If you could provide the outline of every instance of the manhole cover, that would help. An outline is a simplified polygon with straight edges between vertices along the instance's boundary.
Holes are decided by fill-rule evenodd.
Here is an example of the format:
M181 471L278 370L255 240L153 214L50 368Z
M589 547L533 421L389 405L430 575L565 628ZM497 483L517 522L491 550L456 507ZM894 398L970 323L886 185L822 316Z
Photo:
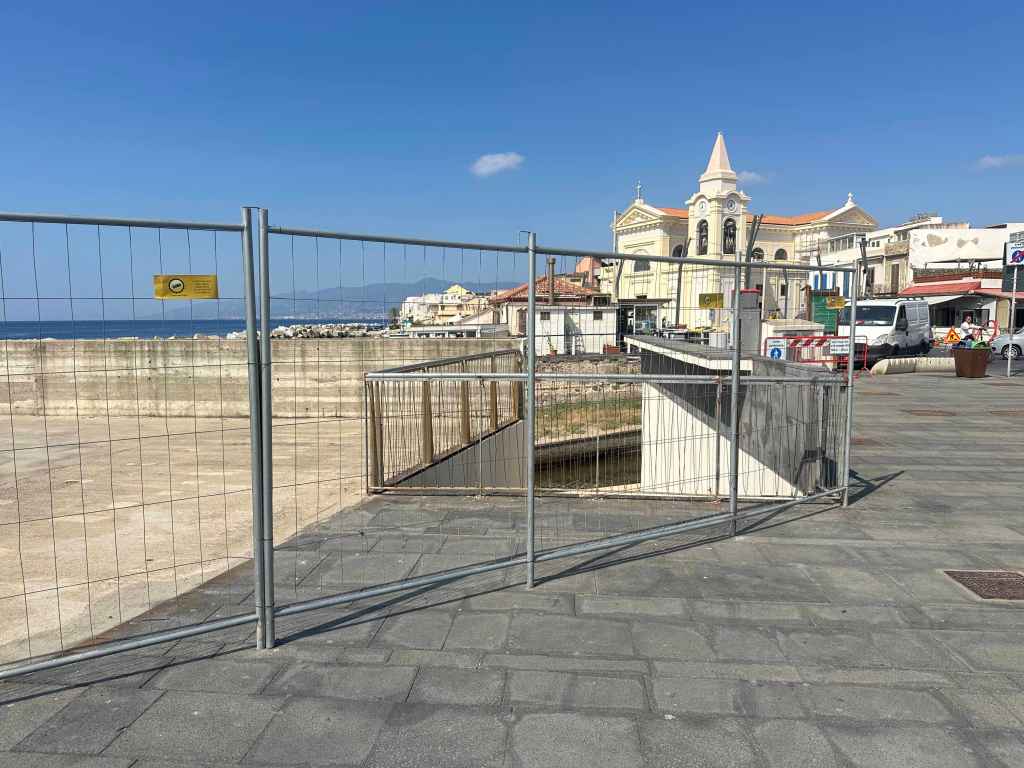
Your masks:
M995 599L1024 600L1024 575L1016 572L1006 571L959 571L953 570L944 572L950 577L983 599Z
M946 410L936 409L910 409L905 411L908 414L916 416L937 416L950 417L954 415L954 413Z

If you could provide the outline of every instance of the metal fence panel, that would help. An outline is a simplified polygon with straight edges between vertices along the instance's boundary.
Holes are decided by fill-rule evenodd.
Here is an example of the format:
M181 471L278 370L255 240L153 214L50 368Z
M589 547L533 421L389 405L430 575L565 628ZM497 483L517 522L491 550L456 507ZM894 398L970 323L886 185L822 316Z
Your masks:
M167 637L186 636L208 620L227 626L244 625L255 619L246 601L252 590L252 560L252 496L246 341L225 337L245 300L239 256L243 225L0 214L0 533L0 665L46 664L65 655L106 654L114 643L143 644L163 632ZM216 274L221 298L208 301L166 301L154 299L154 274Z

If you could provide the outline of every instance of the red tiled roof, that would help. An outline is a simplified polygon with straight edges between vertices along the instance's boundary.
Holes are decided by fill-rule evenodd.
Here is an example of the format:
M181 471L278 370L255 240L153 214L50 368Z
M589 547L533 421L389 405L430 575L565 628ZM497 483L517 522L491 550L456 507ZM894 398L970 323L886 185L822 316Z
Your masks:
M672 208L666 208L662 207L664 208L659 208L662 212L668 215L680 218L688 218L688 209Z
M560 299L576 300L589 298L600 292L592 288L578 285L567 280L556 276L554 285L556 302ZM498 304L510 301L528 301L528 282L521 285L498 294L491 299L491 303ZM538 298L550 295L547 275L537 279L535 283L535 292Z
M977 291L981 288L981 280L962 280L953 282L939 282L920 284L912 284L900 291L899 295L904 297L917 296L933 296L957 294L965 294Z
M762 224L781 225L797 225L809 223L822 219L834 211L820 211L792 216L781 216L765 214L762 220ZM747 221L753 221L753 214L747 214Z
M763 219L763 224L780 225L799 225L813 222L822 219L834 211L827 210L791 216L781 216L766 214ZM680 218L688 218L688 209L680 208L661 207L657 209L667 215ZM749 221L753 221L753 214L748 213L745 218Z

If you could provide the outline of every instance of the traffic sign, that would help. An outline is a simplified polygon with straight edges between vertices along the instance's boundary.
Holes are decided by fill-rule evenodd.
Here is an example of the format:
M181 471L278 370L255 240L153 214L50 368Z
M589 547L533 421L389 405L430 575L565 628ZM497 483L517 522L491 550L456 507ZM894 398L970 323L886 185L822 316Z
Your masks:
M846 299L841 296L828 296L825 301L826 308L841 310L846 306Z
M949 344L956 344L960 342L960 337L954 328L950 328L944 339L944 343Z
M785 358L785 351L787 347L787 340L783 338L775 338L766 340L766 350L768 357L774 360L780 360Z
M847 356L850 352L850 342L849 338L832 338L829 343L829 351L831 356Z

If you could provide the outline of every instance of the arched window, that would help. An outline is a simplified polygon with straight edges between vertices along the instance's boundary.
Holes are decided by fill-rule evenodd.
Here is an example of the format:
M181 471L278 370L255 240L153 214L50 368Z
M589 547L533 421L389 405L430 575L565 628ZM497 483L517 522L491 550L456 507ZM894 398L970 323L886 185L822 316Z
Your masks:
M681 259L684 254L684 249L682 245L677 245L672 252L672 257L677 259Z
M765 256L763 249L759 248L754 248L751 254L752 260L759 261L763 261Z
M650 271L650 261L643 259L636 259L633 263L633 273ZM647 255L646 250L641 249L634 252L635 255Z
M698 225L697 231L698 237L698 249L697 253L702 256L708 254L708 224L707 220L701 220Z
M728 254L736 254L736 223L734 219L729 218L725 220L723 227L723 253Z
M779 248L775 253L775 260L787 260L788 255L785 249Z

